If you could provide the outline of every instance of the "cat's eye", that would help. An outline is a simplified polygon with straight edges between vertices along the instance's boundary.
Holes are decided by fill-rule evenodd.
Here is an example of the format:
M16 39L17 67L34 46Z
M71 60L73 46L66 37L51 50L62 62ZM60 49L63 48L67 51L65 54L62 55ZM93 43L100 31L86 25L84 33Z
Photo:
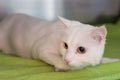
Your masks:
M83 47L78 47L77 52L81 54L84 54L86 51L87 50Z
M62 43L64 48L67 49L68 49L68 47L67 43L64 42Z

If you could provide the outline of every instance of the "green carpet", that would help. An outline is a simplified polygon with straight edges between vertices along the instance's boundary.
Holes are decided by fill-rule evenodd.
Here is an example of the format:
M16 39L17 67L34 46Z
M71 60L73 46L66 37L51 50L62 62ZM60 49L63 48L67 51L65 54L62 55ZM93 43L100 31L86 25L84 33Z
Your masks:
M19 57L12 56L1 54L0 55L0 80L120 80L120 62L117 62L105 64L101 64L94 67L88 67L84 69L76 71L62 72L54 72L54 68L51 66L41 61L32 60L28 59L19 58ZM116 24L108 24L106 25L108 32L106 47L104 56L106 57L119 58L120 58L120 21Z

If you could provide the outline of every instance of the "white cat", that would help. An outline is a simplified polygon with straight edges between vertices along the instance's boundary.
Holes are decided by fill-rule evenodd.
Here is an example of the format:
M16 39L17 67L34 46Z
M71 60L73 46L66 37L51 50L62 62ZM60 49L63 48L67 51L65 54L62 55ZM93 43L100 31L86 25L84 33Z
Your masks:
M61 71L72 70L81 69L87 66L93 65L92 66L99 64L101 62L104 50L105 43L107 32L105 26L97 27L92 26L87 24L83 24L77 21L73 21L69 20L59 17L59 21L54 23L51 23L47 21L34 18L30 16L23 14L12 14L14 15L7 16L0 24L0 48L4 53L9 54L11 53L12 54L26 58L30 58L42 60L54 66L56 70L57 71Z

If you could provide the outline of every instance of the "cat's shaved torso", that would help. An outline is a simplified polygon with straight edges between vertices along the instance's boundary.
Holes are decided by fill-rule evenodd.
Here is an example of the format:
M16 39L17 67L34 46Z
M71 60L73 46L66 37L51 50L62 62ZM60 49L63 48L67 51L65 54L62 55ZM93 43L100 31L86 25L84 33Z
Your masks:
M60 32L62 27L58 27L60 26L56 24L54 24L58 26L55 26L49 22L44 20L37 19L27 15L21 14L17 14L9 16L6 18L0 23L0 38L1 36L0 41L0 48L3 49L4 52L9 53L19 53L17 54L23 57L31 58L33 57L37 58L38 56L35 57L33 53L31 52L33 48L33 45L35 48L35 44L37 48L38 43L40 46L44 46L47 43L51 42L51 41L47 42L46 42L45 43L46 39L52 40L50 36L55 36L56 38L54 40L57 38L59 38L61 36ZM53 42L57 42L55 41L53 41ZM40 39L40 43L39 41ZM55 46L54 48L56 48ZM12 37L9 37L10 36Z

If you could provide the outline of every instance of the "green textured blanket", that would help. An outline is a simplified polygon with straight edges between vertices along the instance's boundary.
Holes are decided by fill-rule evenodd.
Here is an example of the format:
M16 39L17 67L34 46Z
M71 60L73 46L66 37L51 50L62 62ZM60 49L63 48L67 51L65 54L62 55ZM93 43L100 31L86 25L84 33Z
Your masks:
M0 80L120 80L120 62L117 62L105 64L101 64L94 67L88 67L84 69L76 71L62 72L54 72L54 68L51 66L41 61L32 60L28 59L25 59L13 56L1 54L0 52ZM120 58L120 20L116 25L110 24L108 24L106 25L108 30L107 45L106 43L105 55L103 56L107 57Z

